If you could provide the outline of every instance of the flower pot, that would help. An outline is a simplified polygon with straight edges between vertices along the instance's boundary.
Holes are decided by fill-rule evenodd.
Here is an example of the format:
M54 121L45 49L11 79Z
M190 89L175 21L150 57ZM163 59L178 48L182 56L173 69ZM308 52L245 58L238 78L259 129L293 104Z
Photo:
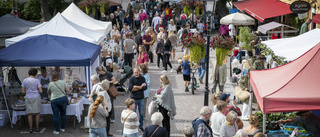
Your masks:
M196 16L199 16L200 11L198 5L195 9Z
M225 59L228 52L228 50L224 48L217 47L216 50L216 59L217 65L222 66L223 60Z

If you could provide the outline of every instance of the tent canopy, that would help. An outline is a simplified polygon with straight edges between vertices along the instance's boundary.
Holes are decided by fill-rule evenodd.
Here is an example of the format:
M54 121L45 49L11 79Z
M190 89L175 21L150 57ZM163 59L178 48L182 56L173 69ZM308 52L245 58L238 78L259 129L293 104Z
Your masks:
M59 13L58 12L54 18L53 18L48 22L44 24L37 29L33 31L24 34L13 38L7 39L6 40L6 46L8 46L25 38L32 36L36 36L45 34L61 36L78 38L85 41L96 44L100 44L103 40L105 37L105 33L101 32L99 32L87 29L77 25L66 19Z
M243 1L233 2L234 6L236 6L239 10L247 12L247 13L261 22L264 22L264 20L270 18L288 14L292 13L290 9L289 10L290 5L287 4L277 0L247 0Z
M21 19L15 16L9 15L11 14L6 14L0 18L0 36L3 37L14 36L22 34L28 31L29 27L32 27L38 25L39 23L32 22Z
M295 28L288 25L283 24L275 22L271 22L260 26L258 26L258 31L264 34L271 33L275 33L277 32L271 31L269 31L277 28L283 29L281 28L284 28L283 33L295 33L299 31L299 30ZM277 33L280 32L280 33L283 31L278 31Z
M264 115L265 114L279 112L303 111L306 110L320 110L320 96L319 92L320 86L319 82L320 80L320 66L319 68L320 60L320 42L316 46L294 61L279 67L273 69L257 71L259 70L250 71L250 82L257 99L260 107Z
M320 42L320 37L319 39L320 33L320 29L314 29L310 31L301 35L295 36L297 37L279 39L264 41L261 42L265 44L269 47L274 51L275 55L281 56L286 58L286 60L290 61L294 60L309 50L313 47L318 43Z
M62 12L62 16L66 17L65 18L78 25L88 29L98 31L102 31L106 33L108 33L112 28L112 23L110 22L105 22L97 20L94 19L89 16L82 11L73 3L71 3L68 8L67 8Z
M48 35L41 35L37 36L29 37L18 42L0 51L0 66L89 66L93 63L100 53L100 46L80 40L81 39L58 36Z

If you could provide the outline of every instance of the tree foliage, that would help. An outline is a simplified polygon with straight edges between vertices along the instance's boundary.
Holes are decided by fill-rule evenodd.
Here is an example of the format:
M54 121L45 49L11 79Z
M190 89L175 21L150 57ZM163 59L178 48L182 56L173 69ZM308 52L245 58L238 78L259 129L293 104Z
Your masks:
M24 5L24 9L20 12L23 13L20 15L24 17L23 18L30 20L39 20L41 17L41 1L39 0L30 0Z

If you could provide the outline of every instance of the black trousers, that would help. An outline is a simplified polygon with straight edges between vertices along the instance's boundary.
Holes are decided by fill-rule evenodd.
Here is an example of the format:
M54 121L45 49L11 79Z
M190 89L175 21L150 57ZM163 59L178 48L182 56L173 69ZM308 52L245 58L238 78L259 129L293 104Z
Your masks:
M137 20L134 21L136 30L139 30L140 28L140 20L135 21Z
M160 58L162 61L163 63L163 55L162 57L161 53L157 53L157 66L160 67Z
M167 70L167 65L169 65L171 69L172 67L170 60L169 62L170 56L170 54L168 53L163 55L163 60L164 70Z
M147 46L145 45L147 52L150 62L153 62L153 58L152 51L150 53L149 49L150 49L149 45Z
M110 129L110 121L111 123L110 118L110 112L107 118L106 116L106 124L107 124L106 128L106 132L109 133Z
M127 54L125 52L124 59L124 65L129 65L131 68L132 66L133 53Z
M168 137L170 137L170 117L168 115L168 110L166 110L166 109L159 105L159 111L163 116L164 119L163 119L162 123L163 127L167 130L168 134Z

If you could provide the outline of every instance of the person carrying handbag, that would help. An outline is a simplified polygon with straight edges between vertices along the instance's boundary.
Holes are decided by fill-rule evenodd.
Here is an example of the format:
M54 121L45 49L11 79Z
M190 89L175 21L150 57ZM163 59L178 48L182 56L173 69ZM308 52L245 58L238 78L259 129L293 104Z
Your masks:
M138 130L139 123L138 119L139 120L138 116L133 110L135 107L135 101L132 99L128 98L127 100L126 98L125 104L127 108L128 109L123 110L121 114L121 123L125 124L124 125L123 130L123 137L139 137Z
M166 129L160 126L162 123L163 117L161 113L160 112L156 112L152 114L151 119L152 125L146 127L142 137L168 137L168 134Z
M47 91L51 96L51 107L53 112L54 122L55 131L53 131L53 134L59 134L61 130L61 132L65 132L66 114L66 109L68 104L68 100L66 97L66 93L69 92L70 92L68 86L67 88L67 83L63 80L59 80L59 75L57 72L53 72L52 75L52 79L48 86L48 91ZM61 117L61 128L60 130L59 124L60 120L59 117Z

